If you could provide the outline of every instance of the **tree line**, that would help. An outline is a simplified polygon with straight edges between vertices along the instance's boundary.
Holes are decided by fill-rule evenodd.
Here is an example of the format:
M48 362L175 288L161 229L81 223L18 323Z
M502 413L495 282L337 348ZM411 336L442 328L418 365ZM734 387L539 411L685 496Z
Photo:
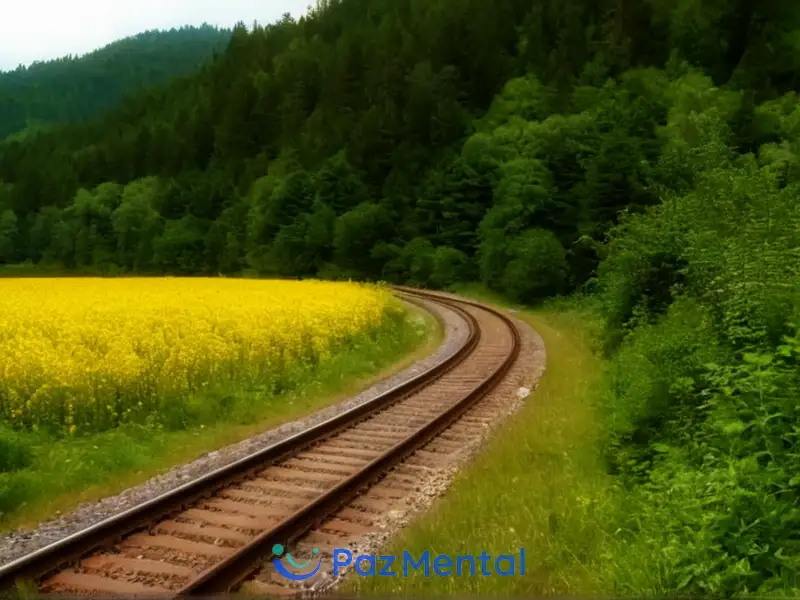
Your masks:
M225 52L195 75L134 95L106 117L86 124L61 127L0 146L5 261L54 260L73 266L200 273L231 272L244 267L287 275L352 274L374 278L448 281L479 276L509 292L523 273L501 277L490 265L504 262L518 271L532 253L542 252L558 264L544 273L521 277L538 283L517 293L522 299L575 289L586 282L599 261L594 246L623 208L634 210L657 202L657 195L646 184L643 164L652 164L662 149L652 123L664 123L665 108L646 103L638 90L626 91L587 114L595 95L630 68L663 65L676 56L704 69L714 81L766 97L793 86L792 10L781 3L720 2L713 12L696 2L681 10L666 2L528 2L505 0L490 5L476 0L350 0L322 3L306 17L252 29L237 26ZM476 147L509 112L522 118L548 122L534 170L521 162L500 168ZM513 202L543 204L514 225L519 233L535 222L539 233L497 237L501 208ZM134 228L143 247L134 263L126 226Z
M193 72L217 53L223 51L230 37L230 31L203 24L200 28L184 27L167 31L152 30L114 42L102 48L82 56L70 56L36 63L0 73L0 140L12 134L19 136L47 127L49 124L86 121L117 105L127 95L148 87L164 83L175 77Z

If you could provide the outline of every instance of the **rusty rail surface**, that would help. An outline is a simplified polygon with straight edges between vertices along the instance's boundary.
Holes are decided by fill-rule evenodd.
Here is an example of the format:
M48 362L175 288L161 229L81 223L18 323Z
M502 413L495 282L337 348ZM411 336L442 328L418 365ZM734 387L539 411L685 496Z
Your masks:
M506 315L476 303L406 287L394 288L409 300L420 298L446 306L464 318L469 328L467 339L452 355L413 379L339 415L37 551L0 568L0 592L31 581L40 591L74 595L94 593L186 596L206 595L231 591L250 575L260 561L271 557L273 544L289 545L374 484L414 452L447 429L501 381L519 354L520 340L516 326ZM478 319L466 307L486 312L506 325L512 340L489 374L454 401L445 404L439 413L409 435L395 440L386 430L387 425L375 419L438 385L447 392L447 381L480 346L482 333ZM325 464L324 458L337 451L336 440L345 438L364 439L357 427L385 444L373 453L363 452L363 460L348 470L341 463ZM243 484L289 493L278 498L293 508L256 504L241 504L241 509L225 512L232 501L225 496L250 498L238 485ZM106 575L116 569L136 569L136 563L153 577L140 584L141 578L115 579ZM104 554L109 548L128 543L142 543L142 555L137 558ZM170 563L157 552L210 555L196 564ZM205 531L234 545L220 546L186 540L181 533L203 540ZM299 471L283 480L263 475L295 469L302 454L312 456L317 462L301 461ZM101 567L101 576L77 572L73 568L91 560ZM215 499L224 508L212 513L201 503ZM164 541L159 529L180 536ZM146 539L139 533L148 531L157 534ZM164 581L181 581L180 585L165 585ZM201 526L191 519L200 514ZM148 539L162 546L148 547ZM214 525L236 526L238 530Z

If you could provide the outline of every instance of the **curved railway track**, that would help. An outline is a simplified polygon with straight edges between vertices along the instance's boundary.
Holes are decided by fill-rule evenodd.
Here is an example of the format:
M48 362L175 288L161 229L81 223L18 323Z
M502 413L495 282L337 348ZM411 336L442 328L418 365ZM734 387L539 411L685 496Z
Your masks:
M458 437L447 439L447 432L458 426L481 425L480 416L466 413L501 382L520 352L520 335L511 319L488 307L443 295L400 287L395 290L408 299L420 298L443 305L461 315L470 328L465 343L447 359L413 379L368 402L258 452L0 568L0 593L26 581L44 594L73 595L140 595L147 596L206 595L233 591L245 580L252 577L272 554L275 543L291 547L340 541L364 529L362 514L349 503L362 498L361 511L385 512L397 496L410 485L400 464L434 442L444 447L458 445ZM262 593L287 594L285 584L265 578L257 589Z

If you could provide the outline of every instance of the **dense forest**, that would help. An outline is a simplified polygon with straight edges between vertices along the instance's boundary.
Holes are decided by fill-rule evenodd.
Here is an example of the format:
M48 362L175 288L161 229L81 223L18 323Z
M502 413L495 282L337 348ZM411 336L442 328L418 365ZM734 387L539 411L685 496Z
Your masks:
M215 54L223 50L230 38L230 31L204 25L198 28L188 27L166 31L153 30L120 40L83 56L69 56L28 66L21 66L12 71L0 72L0 139L27 129L33 129L51 123L86 121L117 105L126 95L146 87L163 83L175 77L195 71Z
M340 0L320 3L306 18L235 30L226 51L195 74L133 96L99 120L59 127L0 145L0 261L50 264L105 273L239 273L379 279L440 287L475 279L517 301L532 302L554 295L578 294L600 308L605 324L603 339L615 390L608 408L607 460L629 509L615 535L648 545L652 556L637 583L620 580L620 593L778 593L800 589L800 461L797 396L800 392L800 82L800 14L789 0L494 0Z

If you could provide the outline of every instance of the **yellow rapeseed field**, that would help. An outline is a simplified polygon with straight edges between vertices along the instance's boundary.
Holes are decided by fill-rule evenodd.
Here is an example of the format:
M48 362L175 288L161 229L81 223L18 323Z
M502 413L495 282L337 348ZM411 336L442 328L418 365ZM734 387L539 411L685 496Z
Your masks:
M164 407L165 398L174 401L215 382L233 379L245 384L278 375L297 361L318 362L347 340L381 325L390 299L388 291L380 287L346 283L213 279L149 278L111 279L90 278L0 279L0 420L29 429L102 430L127 421L145 421Z

